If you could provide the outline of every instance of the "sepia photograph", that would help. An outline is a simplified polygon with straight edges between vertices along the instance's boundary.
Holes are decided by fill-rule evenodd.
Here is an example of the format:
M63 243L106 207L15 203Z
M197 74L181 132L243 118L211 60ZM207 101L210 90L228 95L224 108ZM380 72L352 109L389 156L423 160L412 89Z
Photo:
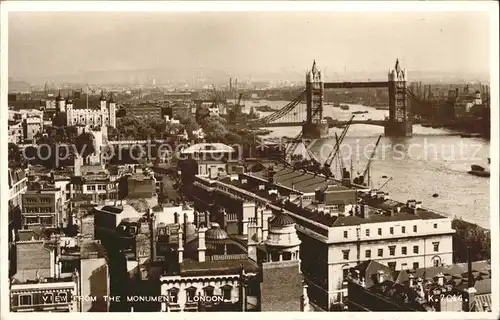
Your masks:
M438 2L202 2L42 2L2 1L1 151L1 251L2 317L19 312L352 312L392 312L391 319L403 312L449 312L452 318L499 318L498 97L498 3L488 1Z

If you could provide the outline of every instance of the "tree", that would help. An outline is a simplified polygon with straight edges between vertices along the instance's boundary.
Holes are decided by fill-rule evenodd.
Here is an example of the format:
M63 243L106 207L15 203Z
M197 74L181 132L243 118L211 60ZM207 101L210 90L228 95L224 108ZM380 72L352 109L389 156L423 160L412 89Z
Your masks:
M202 121L210 115L209 112L208 108L204 107L200 107L196 109L196 115L195 113L196 119L196 120L199 124Z
M455 263L460 262L467 262L467 253L464 249L471 246L472 261L486 260L491 258L491 236L489 231L475 224L470 223L463 220L455 218L452 222L452 228L456 230L456 232L453 236L454 260Z
M9 167L18 167L22 165L22 159L20 150L18 145L14 143L9 143L8 146L8 157Z
M195 118L188 116L189 117L182 118L180 121L180 122L184 127L187 132L189 140L194 138L193 132L197 131L200 127L196 121Z
M94 153L95 151L94 140L94 136L90 133L83 133L77 137L75 141L75 147L80 156L84 157L84 158Z
M58 112L54 117L52 121L52 125L56 127L61 127L66 126L67 122L66 113L64 112Z
M206 135L206 140L210 142L219 142L224 141L226 135L228 131L227 130L224 125L220 122L220 118L218 117L206 117L202 123L202 127Z
M117 128L109 126L108 127L108 139L111 140L118 140L119 133Z

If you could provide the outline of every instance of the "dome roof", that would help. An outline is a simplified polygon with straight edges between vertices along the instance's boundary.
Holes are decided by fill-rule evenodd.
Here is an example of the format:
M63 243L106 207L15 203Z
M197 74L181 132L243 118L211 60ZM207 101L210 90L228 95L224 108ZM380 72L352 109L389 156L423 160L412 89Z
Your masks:
M295 224L295 221L288 215L284 213L279 213L277 216L270 221L270 225L274 227L281 227Z
M210 229L206 231L205 236L206 239L209 240L221 240L228 239L229 237L226 231L220 228L219 224L213 222Z

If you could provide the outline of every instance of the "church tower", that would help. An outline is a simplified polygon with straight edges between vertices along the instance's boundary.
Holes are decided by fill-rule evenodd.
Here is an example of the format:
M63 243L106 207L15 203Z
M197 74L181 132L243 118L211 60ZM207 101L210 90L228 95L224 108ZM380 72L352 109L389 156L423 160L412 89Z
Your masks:
M109 125L112 127L116 127L116 103L113 96L113 94L112 92L110 97L109 104Z
M73 114L73 101L69 95L66 102L66 112L67 126L71 126L73 123L72 124Z
M56 98L57 112L65 112L65 99L61 96L61 92L59 89L59 93L57 97Z
M103 91L101 91L100 102L100 106L101 114L107 114L107 101Z

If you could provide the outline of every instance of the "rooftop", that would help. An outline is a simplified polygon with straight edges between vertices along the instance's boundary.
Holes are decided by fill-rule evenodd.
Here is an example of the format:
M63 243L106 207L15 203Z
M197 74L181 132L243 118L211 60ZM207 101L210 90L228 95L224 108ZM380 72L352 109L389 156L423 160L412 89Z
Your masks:
M246 272L258 272L259 268L257 264L253 261L247 258L248 259L228 260L224 260L210 261L200 262L193 260L185 260L181 263L180 268L180 272L182 276L209 275L232 274L238 274L243 267Z
M356 281L357 277L356 272L358 272L360 278L365 279L365 287L374 293L382 295L389 299L399 303L404 304L413 309L419 309L431 307L425 303L428 300L422 298L418 291L423 290L422 294L429 295L434 295L436 291L460 294L469 286L467 264L457 264L446 266L414 269L412 270L392 271L386 266L372 260L368 260L351 269L352 279ZM479 304L484 305L485 303L491 305L491 261L478 261L472 263L472 274L474 281L473 287L476 289L476 298L481 298ZM377 280L377 276L381 271L384 277L380 284ZM443 277L443 284L438 283L438 277ZM410 286L410 277L413 277L413 287ZM421 285L421 289L417 289Z
M221 143L200 143L189 147L181 151L182 154L206 153L223 152L227 153L231 153L235 152L235 149L225 144Z
M273 178L276 184L284 186L288 188L297 190L303 193L314 193L319 188L325 188L331 185L335 185L338 190L348 190L348 188L342 186L336 181L332 179L329 179L323 176L316 175L312 173L298 170L280 165L274 167L275 172ZM248 173L249 176L253 176L267 181L268 170L266 169L258 172Z

